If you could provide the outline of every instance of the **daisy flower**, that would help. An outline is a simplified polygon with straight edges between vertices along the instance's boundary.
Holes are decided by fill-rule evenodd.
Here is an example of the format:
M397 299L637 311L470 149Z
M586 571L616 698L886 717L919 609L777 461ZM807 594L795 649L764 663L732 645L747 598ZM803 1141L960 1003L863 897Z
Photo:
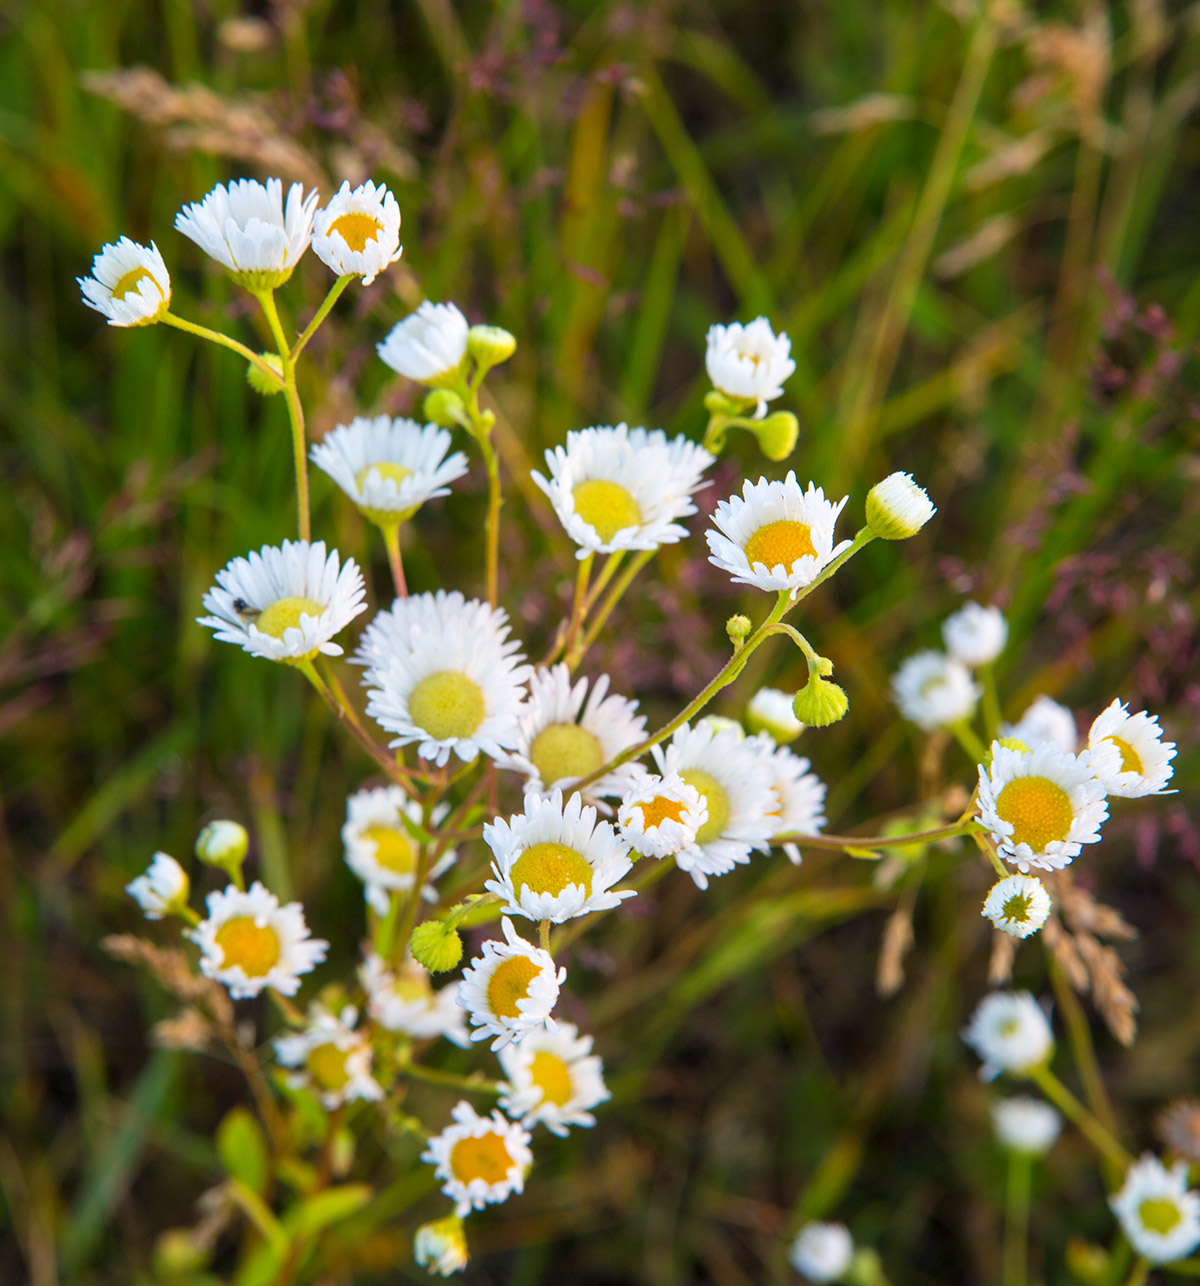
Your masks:
M1103 784L1097 779L1086 751L1078 756L1063 753L1052 742L1043 742L1031 751L1019 751L993 743L991 768L979 767L978 817L997 843L1001 856L1025 873L1032 867L1057 870L1069 864L1085 844L1100 840L1100 827L1108 815Z
M918 653L906 660L892 679L893 699L905 717L926 731L949 726L972 718L981 690L962 663L939 652L930 650Z
M655 747L652 753L664 779L677 775L698 791L709 817L690 844L677 854L677 863L701 889L707 888L709 877L726 874L737 865L748 863L753 850L767 852L777 819L770 814L779 804L774 790L775 774L759 739L742 737L730 730L714 731L710 725L699 724L694 730L685 724L677 730L667 748Z
M557 1001L560 988L566 977L566 968L556 970L552 956L517 936L508 917L502 917L501 924L506 942L490 941L484 943L482 953L464 973L458 989L458 1004L466 1010L472 1027L471 1040L477 1041L495 1037L491 1047L496 1050L544 1025Z
M1163 741L1157 717L1141 712L1130 715L1123 701L1115 700L1097 718L1089 731L1088 744L1093 764L1109 796L1134 797L1164 793L1173 771L1171 761L1176 753L1176 744Z
M516 654L518 643L507 640L507 617L499 610L478 611L475 605L427 595L409 596L404 612L393 612L393 625L381 631L391 635L385 654L368 669L364 682L369 685L367 713L386 730L396 734L390 744L394 749L417 742L419 755L441 767L453 753L466 763L481 753L499 759L517 744L524 685L531 671ZM367 642L366 656L378 641L378 635Z
M968 602L942 624L942 633L946 648L953 658L972 668L989 664L998 657L1007 640L1008 626L1002 613L994 606L984 607L974 602Z
M352 190L348 181L344 181L338 192L324 208L316 212L313 227L312 246L317 257L339 276L360 274L363 286L369 286L382 270L399 259L403 250L399 240L401 217L396 200L386 187L370 181Z
M148 325L158 321L169 308L171 297L171 282L163 259L154 242L147 248L123 236L117 243L105 245L93 260L91 277L76 279L86 305L103 314L112 326L125 327Z
M436 990L432 987L428 971L408 958L396 969L372 952L359 969L359 977L367 998L369 1016L386 1030L420 1040L442 1037L465 1049L470 1041L462 1008L458 1004L458 981Z
M339 555L335 550L326 555L325 542L285 541L281 547L264 546L261 551L233 559L216 577L216 585L204 596L203 605L212 615L198 619L198 623L214 630L216 639L237 644L253 655L290 663L309 661L318 654L340 656L343 649L331 639L366 608L362 574L352 558L339 568Z
M872 487L868 494L865 506L866 525L876 537L889 540L911 539L929 520L937 512L926 491L917 484L909 473L895 472Z
M758 483L744 482L743 495L719 503L712 519L717 530L709 529L705 534L711 553L709 562L732 575L733 581L766 590L795 592L812 583L837 556L850 547L850 540L833 546L834 524L848 497L836 503L826 500L823 491L810 483L807 491L802 490L793 471L782 481L761 478Z
M662 430L631 429L624 423L569 432L565 446L545 451L549 478L534 470L530 476L550 500L563 527L578 547L576 557L627 550L650 550L681 540L687 533L679 520L696 511L690 497L705 484L701 477L714 458L707 450L681 436L668 440Z
M490 1117L479 1116L467 1101L462 1101L453 1109L452 1116L455 1123L431 1138L421 1159L432 1165L446 1195L456 1202L456 1214L461 1217L488 1204L502 1203L512 1194L522 1192L526 1173L533 1163L529 1132L496 1110Z
M355 417L349 425L339 425L309 450L312 462L328 475L372 523L385 528L409 520L427 500L449 494L449 484L467 472L467 459L461 451L446 456L451 440L450 432L435 425L422 425L410 419L382 415L374 418Z
M414 381L437 387L453 384L459 377L467 356L468 322L460 310L452 303L434 303L426 301L416 311L397 323L376 349L382 361L398 373Z
M505 1113L529 1129L540 1122L558 1136L566 1136L569 1127L592 1127L596 1121L590 1110L612 1097L604 1084L602 1059L592 1053L592 1036L581 1037L573 1024L550 1021L543 1030L532 1032L519 1042L506 1046L498 1055L507 1083L499 1097L499 1105Z
M803 1227L792 1243L789 1252L789 1261L796 1270L814 1283L836 1282L849 1269L854 1249L852 1237L847 1228L839 1223L810 1222Z
M1068 755L1075 753L1078 741L1075 720L1071 710L1042 694L1028 707L1017 723L1011 725L1001 724L1000 736L1021 741L1032 749L1044 741L1051 742Z
M1150 1153L1146 1153L1128 1169L1121 1191L1110 1198L1110 1204L1135 1251L1155 1263L1171 1262L1188 1256L1200 1245L1200 1195L1188 1189L1188 1163L1179 1160L1169 1169Z
M1015 938L1026 938L1045 924L1051 908L1051 900L1043 884L1036 878L1025 875L1012 875L998 881L990 891L983 905L982 914L993 922L996 928Z
M572 794L564 805L561 792L557 789L547 798L527 794L524 813L511 817L506 824L500 817L483 827L483 839L493 852L492 871L495 877L484 886L503 901L503 910L535 920L547 919L556 924L598 910L613 909L624 899L636 895L634 890L613 891L611 887L629 873L631 860L608 822L598 821L595 807L584 806L580 794Z
M415 1233L413 1252L417 1265L444 1278L463 1270L467 1265L469 1258L463 1221L456 1213L442 1219L421 1225Z
M208 917L185 934L201 948L200 968L204 975L225 985L234 999L254 997L267 987L289 997L299 989L299 978L325 959L329 943L310 937L300 902L284 905L258 881L246 892L231 886L207 895Z
M544 793L555 786L568 787L643 739L646 730L644 716L638 715L636 702L609 692L609 676L601 675L591 684L582 676L572 685L569 668L561 663L548 669L537 667L529 682L529 696L519 718L519 736L514 753L504 760L504 766L526 774L526 791ZM641 771L636 763L627 763L588 785L586 795L596 798L621 795L636 781Z
M765 415L766 403L781 396L783 383L795 371L795 363L790 357L790 341L786 333L774 334L768 319L761 316L749 324L733 323L729 325L714 324L708 331L705 362L708 376L717 390L734 399L757 403L756 417Z
M677 774L662 777L646 774L624 798L618 811L618 830L631 849L645 857L663 858L674 855L693 844L698 833L708 820L708 810L700 791Z
M1062 1118L1054 1108L1043 1101L1027 1097L1015 1097L999 1101L992 1105L991 1116L998 1140L1005 1148L1018 1153L1033 1156L1044 1155L1053 1144L1061 1131Z
M765 687L758 690L746 705L746 721L753 732L766 732L777 743L782 745L792 741L803 731L805 725L796 717L793 708L794 695L769 687Z
M276 1038L274 1044L277 1060L285 1067L296 1069L287 1079L292 1088L311 1088L328 1111L354 1100L377 1101L383 1098L385 1092L372 1075L372 1050L368 1039L354 1028L358 1014L354 1006L346 1006L338 1017L316 1005L310 1008L308 1024L302 1031Z
M418 828L423 825L422 807L417 801L409 799L399 787L393 786L362 790L347 798L347 819L342 829L346 863L363 884L366 901L381 916L388 913L391 894L409 892L415 883L421 843L405 820ZM456 853L448 849L429 873L421 895L428 900L435 900L437 895L432 882L455 862ZM448 806L442 805L432 813L431 820L435 826L448 814Z
M252 291L271 290L286 282L310 242L319 193L315 190L305 195L301 183L290 185L285 211L281 179L271 177L265 186L254 179L243 179L215 187L201 202L186 205L175 219L175 227L231 273L237 282Z
M176 860L164 852L159 851L154 854L150 865L145 872L125 886L125 890L138 904L147 919L157 921L183 907L187 900L190 886L187 874Z
M996 992L989 995L979 1004L968 1027L962 1033L964 1041L973 1048L983 1062L980 1073L981 1079L992 1080L1002 1072L1022 1074L1047 1062L1053 1053L1054 1041L1050 1026L1043 1011L1029 992L1013 993Z
M763 749L765 768L773 775L775 803L769 814L774 823L773 838L790 834L818 834L825 824L824 804L827 786L811 771L811 760L796 755L788 747L775 745L766 733L758 735ZM793 865L800 865L800 851L796 843L788 842L781 846Z

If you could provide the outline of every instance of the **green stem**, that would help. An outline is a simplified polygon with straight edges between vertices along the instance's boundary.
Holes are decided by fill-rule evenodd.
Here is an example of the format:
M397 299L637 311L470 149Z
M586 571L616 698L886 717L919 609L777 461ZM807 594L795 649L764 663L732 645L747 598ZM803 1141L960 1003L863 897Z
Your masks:
M570 622L564 645L565 659L569 669L573 669L576 663L575 650L580 628L583 622L587 597L588 584L594 560L594 553L589 551L583 559L579 560L575 590Z
M771 844L794 843L804 847L843 850L871 849L897 847L928 843L963 835L972 829L973 822L969 820L960 820L938 828L899 836L844 836L824 834L808 835L797 833L780 835L772 839Z
M656 551L640 551L624 569L620 577L613 585L594 616L578 648L578 655L571 660L572 667L577 665L596 640L614 609L639 573L653 557Z
M1145 1286L1151 1266L1146 1258L1139 1256L1127 1280L1126 1286Z
M1028 1227L1032 1170L1032 1159L1028 1154L1010 1149L1008 1155L1003 1273L1003 1286L1027 1286L1027 1257Z
M390 958L394 942L401 909L405 900L397 891L391 891L389 895L388 911L377 923L373 937L373 944L375 952L380 958L386 960Z
M488 601L494 606L498 600L498 554L500 511L502 502L498 459L490 438L490 432L481 432L478 437L486 468L488 483L488 502L486 522L486 577Z
M607 587L612 577L619 568L626 555L626 551L620 550L608 555L602 568L589 590L584 606L585 615L591 611L601 594Z
M1000 880L1007 878L1011 873L1004 864L990 836L973 825L966 833L971 834L981 852L987 856Z
M549 919L542 919L539 923L539 944L542 950L546 951L548 954L552 954L550 937L551 927L551 923Z
M307 541L311 540L311 528L307 466L307 445L304 416L295 377L295 367L279 316L272 290L255 292L275 339L282 365L285 401L287 406L292 438L297 498L298 521L300 540Z
M979 671L983 692L982 702L985 730L989 743L997 737L1001 720L1001 714L993 664L981 666Z
M291 362L294 364L302 351L329 313L340 296L353 278L353 274L338 277L306 328L298 338L289 355Z
M1029 1069L1028 1074L1051 1101L1066 1116L1073 1121L1105 1161L1113 1166L1117 1172L1123 1174L1133 1162L1133 1158L1103 1125L1066 1087L1047 1065Z
M410 1062L401 1062L400 1069L401 1073L411 1078L432 1084L446 1086L468 1091L485 1093L495 1095L499 1094L503 1087L501 1083L484 1079L476 1073L468 1077L442 1070L424 1067Z
M400 598L406 598L408 594L399 539L399 522L380 526L386 548L396 594Z
M222 346L237 353L254 366L269 380L281 385L280 374L266 363L260 355L241 343L222 333L182 318L168 311L158 319L176 328Z

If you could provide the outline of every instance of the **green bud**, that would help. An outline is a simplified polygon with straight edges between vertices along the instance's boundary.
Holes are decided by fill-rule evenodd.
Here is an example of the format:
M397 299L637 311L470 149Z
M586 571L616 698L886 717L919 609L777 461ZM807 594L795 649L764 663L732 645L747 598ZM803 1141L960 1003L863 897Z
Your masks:
M799 429L799 423L796 415L786 411L777 411L760 421L747 426L756 436L760 448L765 456L772 461L781 462L789 456L796 445Z
M240 823L228 820L217 820L206 825L198 837L195 848L196 855L203 862L227 871L232 875L239 870L248 850L249 838L247 831Z
M507 360L512 356L516 347L516 339L511 333L501 327L482 325L470 327L467 340L467 350L481 368L489 369Z
M799 721L812 727L824 727L842 720L848 709L848 698L842 688L815 673L810 673L809 681L796 695L792 704L793 712Z
M282 359L276 354L265 352L258 355L260 359L276 372L278 378L273 379L267 376L257 364L248 362L246 376L248 383L253 390L264 396L270 396L281 393L284 388Z
M462 397L452 389L442 388L435 388L426 396L424 404L424 413L426 420L444 427L451 428L464 425L467 421L466 409Z
M727 619L725 628L730 641L736 644L745 640L751 632L753 627L750 618L741 614L736 614Z
M1077 1280L1088 1283L1100 1283L1108 1279L1108 1254L1101 1246L1089 1242L1075 1235L1068 1240L1065 1257L1068 1270Z
M197 1244L190 1229L186 1228L167 1229L157 1237L153 1250L153 1263L157 1276L165 1281L188 1279L206 1266L212 1254L205 1246Z
M447 927L440 919L430 919L418 925L413 931L410 942L410 952L413 958L432 973L444 972L454 968L461 960L463 951L461 938L456 930Z
M1026 743L1019 739L1014 737L1004 737L999 740L999 745L1003 747L1023 753L1029 753L1030 748Z
M881 1260L877 1252L868 1248L857 1248L854 1253L850 1264L841 1280L848 1286L886 1286L887 1280L883 1273Z
M738 414L745 404L744 400L736 400L732 399L717 389L712 389L705 396L703 400L704 407L713 415L719 415L732 416Z

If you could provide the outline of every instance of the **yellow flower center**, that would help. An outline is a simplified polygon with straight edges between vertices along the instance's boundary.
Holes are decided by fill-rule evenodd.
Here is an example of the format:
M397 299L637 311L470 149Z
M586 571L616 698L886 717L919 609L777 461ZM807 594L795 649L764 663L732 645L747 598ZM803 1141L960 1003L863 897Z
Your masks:
M363 838L375 842L375 860L379 866L397 874L412 874L416 864L417 846L409 836L398 828L379 824L373 824L364 829Z
M581 885L590 896L593 871L591 865L575 850L554 842L544 842L533 845L523 852L513 865L511 875L514 889L528 888L531 893L557 895L570 885Z
M1115 736L1108 738L1117 748L1121 757L1121 772L1129 772L1144 773L1144 768L1142 760L1130 743L1123 739Z
M1028 920L1031 907L1030 900L1025 894L1014 894L1004 904L1002 910L1002 917L1022 924Z
M375 239L382 230L382 225L370 215L360 212L348 212L335 219L329 227L329 234L339 233L350 250L356 252L362 251L369 240Z
M721 836L727 827L731 814L730 802L726 791L712 775L699 770L690 770L680 774L683 780L697 790L708 810L708 820L697 832L695 843L702 845Z
M1182 1217L1176 1203L1168 1198L1151 1198L1142 1202L1138 1209L1140 1221L1148 1231L1162 1235L1166 1235L1180 1223Z
M603 542L610 542L620 530L640 525L642 518L640 508L630 493L617 483L602 479L590 479L577 484L573 490L574 510L584 521L593 527Z
M349 1079L345 1064L347 1051L338 1048L336 1044L331 1042L316 1046L310 1051L305 1061L306 1067L313 1081L321 1090L336 1091L343 1089Z
M555 723L549 725L536 736L531 744L529 756L544 784L548 786L563 779L585 777L605 762L604 752L598 739L591 733L575 723Z
M215 942L222 952L222 968L240 966L247 977L264 977L280 959L280 942L273 928L257 925L251 916L237 916L228 920L216 931Z
M111 290L112 297L118 299L124 299L127 295L135 293L139 290L141 282L148 279L162 298L162 290L157 281L149 270L141 265L128 271L121 276Z
M275 601L262 610L254 623L260 631L281 640L288 628L299 627L301 614L319 617L325 609L322 604L305 597L287 597Z
M681 823L685 806L682 802L660 795L648 802L637 805L643 816L643 829L647 830L658 827L665 819Z
M744 552L751 567L759 563L764 564L769 570L781 565L790 572L797 560L805 556L816 556L816 550L811 537L811 528L803 523L791 520L781 520L767 524L755 531L746 544Z
M465 1185L478 1178L490 1186L504 1181L513 1163L505 1138L493 1131L478 1137L469 1137L462 1139L455 1144L450 1154L450 1168L455 1177Z
M1074 817L1068 794L1054 782L1042 777L1020 777L1005 786L996 801L996 811L1000 818L1013 825L1012 844L1027 843L1034 853L1043 853L1050 842L1066 840Z
M534 1055L530 1068L531 1081L542 1091L544 1101L561 1107L570 1099L572 1092L572 1082L569 1067L561 1057L546 1051L539 1051Z
M413 476L412 470L400 464L389 461L382 461L372 463L359 470L355 477L356 484L361 490L372 473L376 473L383 479L389 479L395 482L398 486L407 478Z
M540 969L528 956L515 955L502 961L493 972L488 984L487 997L489 1007L493 1014L499 1017L514 1019L522 1015L516 1003L527 998L530 983L540 973Z
M469 737L479 727L486 713L483 694L478 684L464 673L457 671L442 671L431 674L417 684L408 698L408 709L413 722L437 740Z

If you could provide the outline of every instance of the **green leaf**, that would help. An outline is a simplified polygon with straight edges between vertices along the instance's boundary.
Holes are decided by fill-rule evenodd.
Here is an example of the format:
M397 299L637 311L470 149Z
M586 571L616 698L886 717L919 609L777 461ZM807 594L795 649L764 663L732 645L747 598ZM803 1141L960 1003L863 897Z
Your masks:
M292 1207L285 1215L283 1221L284 1226L293 1237L311 1237L353 1215L371 1199L373 1191L369 1184L348 1184L323 1190Z
M216 1146L218 1155L227 1172L256 1194L265 1192L269 1171L269 1162L266 1142L255 1116L243 1105L232 1109L221 1122L216 1133Z

